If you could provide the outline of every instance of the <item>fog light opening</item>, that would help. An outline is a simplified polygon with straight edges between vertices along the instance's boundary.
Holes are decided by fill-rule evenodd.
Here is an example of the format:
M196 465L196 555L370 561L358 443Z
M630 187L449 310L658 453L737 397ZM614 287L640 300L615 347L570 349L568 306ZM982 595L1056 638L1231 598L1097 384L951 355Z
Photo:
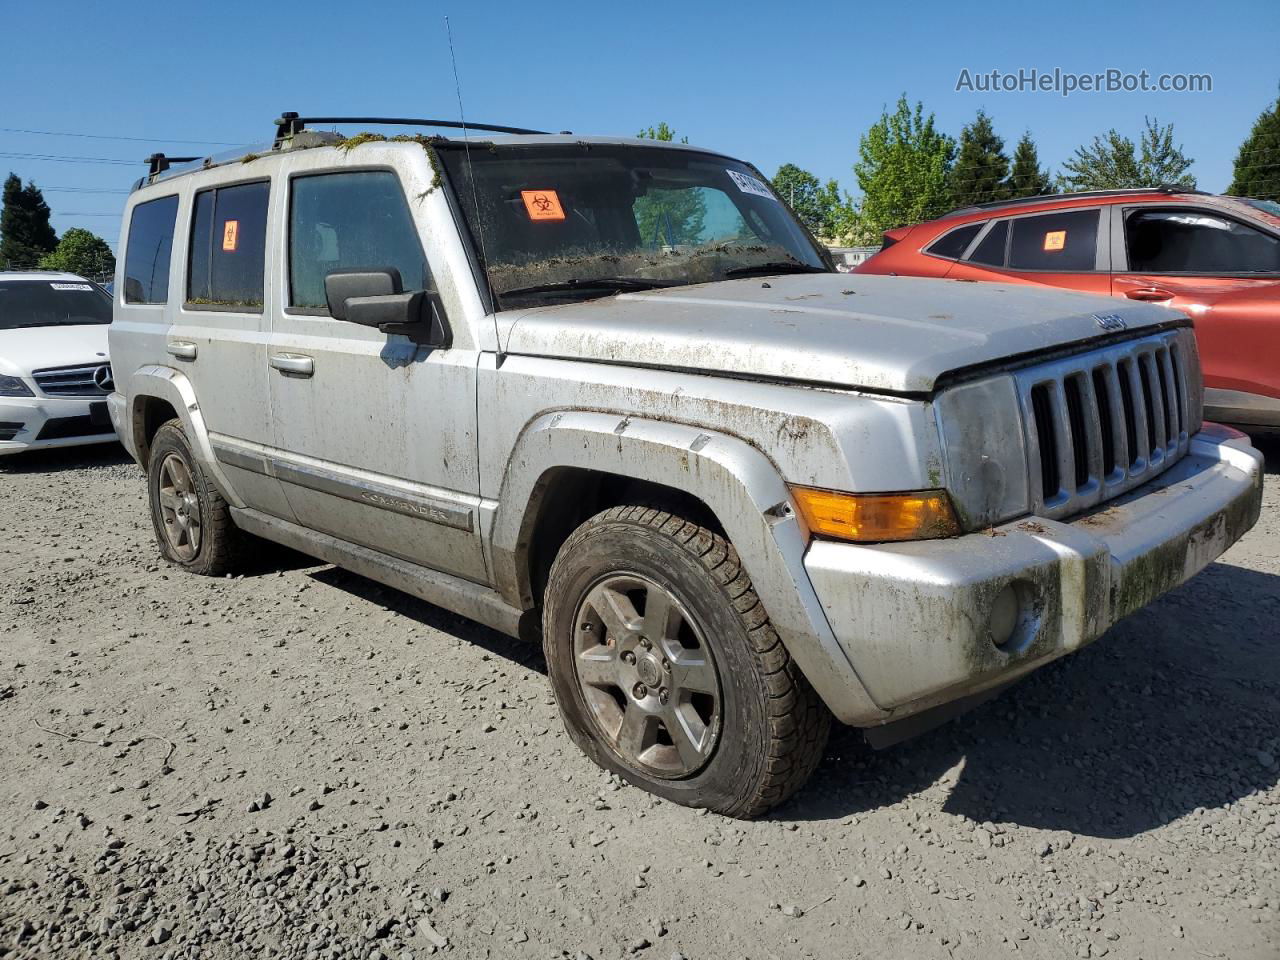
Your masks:
M1023 618L1022 592L1015 583L1009 583L997 594L992 604L988 627L992 643L998 648L1007 650L1018 631L1018 627Z

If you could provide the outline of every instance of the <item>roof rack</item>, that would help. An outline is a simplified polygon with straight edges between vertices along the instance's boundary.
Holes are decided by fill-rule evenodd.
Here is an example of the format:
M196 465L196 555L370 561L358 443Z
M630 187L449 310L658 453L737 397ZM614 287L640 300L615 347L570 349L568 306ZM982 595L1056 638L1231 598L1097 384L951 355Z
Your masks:
M1104 190L1054 194L1045 194L1004 200L984 202L955 209L943 215L942 219L976 212L1064 199L1091 198L1157 193L1173 195L1178 194L1212 195L1204 191L1175 184L1163 184L1155 187L1150 187Z
M283 140L302 131L308 123L341 124L353 124L436 127L524 135L540 135L548 132L538 130L490 124L415 118L365 117L346 117L302 116L295 112L285 112L275 121L276 129L275 145L279 146Z
M149 171L148 176L153 176L168 169L172 164L193 162L202 159L201 157L170 157L162 153L153 153L143 161L149 164Z

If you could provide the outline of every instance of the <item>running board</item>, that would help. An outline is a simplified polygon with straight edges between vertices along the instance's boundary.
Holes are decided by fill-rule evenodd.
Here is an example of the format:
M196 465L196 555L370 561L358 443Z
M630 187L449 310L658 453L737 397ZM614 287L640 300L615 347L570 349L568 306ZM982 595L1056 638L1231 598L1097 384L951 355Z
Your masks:
M229 507L235 525L246 532L283 545L406 593L513 637L521 637L522 612L509 604L490 588L379 552L251 509Z

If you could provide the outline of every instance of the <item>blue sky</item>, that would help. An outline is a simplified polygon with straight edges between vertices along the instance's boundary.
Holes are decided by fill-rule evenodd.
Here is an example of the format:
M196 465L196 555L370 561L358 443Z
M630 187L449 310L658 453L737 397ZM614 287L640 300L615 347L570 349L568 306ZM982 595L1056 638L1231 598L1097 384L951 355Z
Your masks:
M925 104L952 135L984 107L1009 146L1030 129L1044 162L1056 169L1075 147L1113 126L1135 137L1146 114L1173 123L1203 189L1225 189L1236 150L1257 115L1276 98L1280 81L1280 4L1276 0L1143 4L1080 0L1067 4L1022 2L879 4L508 3L394 2L240 2L119 6L56 2L12 4L5 12L0 71L0 152L135 160L156 149L175 154L222 150L179 140L255 142L268 138L278 112L457 117L457 104L443 22L450 16L468 119L549 129L626 135L663 119L691 141L752 161L768 174L790 161L854 190L852 170L860 134L902 93ZM956 93L959 73L1031 68L1085 73L1106 70L1212 74L1213 93ZM49 188L126 189L143 167L0 156L0 167ZM49 190L57 230L80 225L116 241L123 195ZM150 143L13 133L14 129L162 138Z

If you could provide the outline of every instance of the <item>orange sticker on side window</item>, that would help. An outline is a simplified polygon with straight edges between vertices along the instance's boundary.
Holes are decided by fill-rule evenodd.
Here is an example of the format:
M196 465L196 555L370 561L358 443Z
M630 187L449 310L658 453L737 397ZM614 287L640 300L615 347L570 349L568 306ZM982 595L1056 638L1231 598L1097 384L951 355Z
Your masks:
M1065 246L1066 231L1051 231L1044 234L1043 251L1056 251L1063 250Z
M222 250L225 252L233 252L237 249L238 237L238 220L228 220L224 222L224 230L222 244Z
M526 210L530 219L536 221L564 221L565 213L562 207L557 194L555 190L523 190L521 194Z

